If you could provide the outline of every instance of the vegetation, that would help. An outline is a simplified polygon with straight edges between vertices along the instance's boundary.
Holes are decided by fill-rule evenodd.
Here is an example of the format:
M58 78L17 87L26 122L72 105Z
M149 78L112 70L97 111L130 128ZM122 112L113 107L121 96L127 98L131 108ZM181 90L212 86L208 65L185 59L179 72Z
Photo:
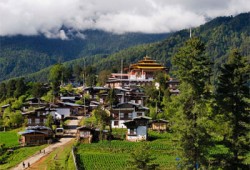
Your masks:
M77 148L77 159L79 163L81 169L87 169L85 170L92 169L120 169L129 168L130 163L129 165L128 161L131 161L131 155L140 149L137 148L144 148L144 143L137 143L125 141L120 141L114 140L110 142L108 141L103 141L98 143L86 144L80 144ZM149 162L152 162L148 165L159 164L159 168L163 169L167 167L170 169L174 169L178 163L175 159L179 152L179 149L177 145L171 141L171 134L160 134L160 135L156 132L150 132L154 137L161 136L161 140L160 138L150 142L145 142L147 145L147 149L151 152L146 156L158 158Z

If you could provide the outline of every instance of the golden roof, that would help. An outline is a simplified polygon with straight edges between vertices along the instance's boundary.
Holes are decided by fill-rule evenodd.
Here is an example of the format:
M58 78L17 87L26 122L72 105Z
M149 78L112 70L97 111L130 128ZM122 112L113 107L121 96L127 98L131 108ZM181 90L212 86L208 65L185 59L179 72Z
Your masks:
M143 60L141 60L137 63L133 64L130 65L130 69L148 69L159 70L163 70L167 68L165 67L161 64L157 63L156 60L152 60L150 57L146 56L145 56Z

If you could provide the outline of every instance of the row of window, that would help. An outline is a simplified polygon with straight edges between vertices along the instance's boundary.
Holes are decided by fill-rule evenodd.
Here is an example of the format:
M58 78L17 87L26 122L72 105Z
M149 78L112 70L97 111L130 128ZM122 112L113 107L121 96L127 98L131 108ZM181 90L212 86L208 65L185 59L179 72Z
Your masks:
M119 113L120 118L127 118L132 119L133 117L133 113ZM142 113L137 113L137 116L142 116ZM116 117L114 114L113 117ZM136 116L135 115L135 117L136 117Z
M32 124L33 123L38 124L47 122L46 121L46 119L42 119L36 118L34 122L34 119L29 118L28 120L28 124Z

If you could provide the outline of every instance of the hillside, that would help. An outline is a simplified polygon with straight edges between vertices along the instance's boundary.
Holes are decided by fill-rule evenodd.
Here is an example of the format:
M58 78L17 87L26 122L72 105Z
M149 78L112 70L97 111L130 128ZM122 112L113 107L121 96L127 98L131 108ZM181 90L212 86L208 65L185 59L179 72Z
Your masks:
M206 46L206 55L210 56L213 62L215 63L214 68L215 73L220 64L224 62L228 55L231 49L235 48L239 48L244 56L250 56L250 13L244 13L233 17L219 17L212 20L201 26L196 28L192 28L192 36L199 37L205 42ZM85 58L86 65L93 65L97 70L97 72L106 69L110 70L113 69L120 70L120 65L121 59L123 59L125 67L132 63L136 62L144 56L147 55L161 62L166 66L171 68L171 58L190 36L189 30L185 29L177 32L171 35L166 39L160 42L140 45L134 46L109 55L103 54L89 56ZM28 75L27 78L31 80L45 81L47 78L45 72L48 72L49 68L47 68L36 73ZM66 66L70 66L78 64L83 66L83 58L74 60L64 63Z
M22 76L39 71L40 70L54 64L58 62L64 62L83 57L90 56L98 54L103 54L107 55L129 47L134 45L154 42L162 40L166 38L169 34L150 34L134 33L130 33L119 35L96 30L88 30L81 33L86 37L78 39L76 35L72 35L69 40L53 39L49 39L43 36L22 36L4 37L0 37L0 81L18 76Z

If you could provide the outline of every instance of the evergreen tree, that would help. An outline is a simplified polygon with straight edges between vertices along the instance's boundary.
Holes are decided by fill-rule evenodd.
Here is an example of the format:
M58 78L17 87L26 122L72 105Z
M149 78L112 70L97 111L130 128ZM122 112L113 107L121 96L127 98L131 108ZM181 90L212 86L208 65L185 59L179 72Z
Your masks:
M4 100L6 98L7 94L7 88L5 83L1 83L0 86L0 100Z
M16 90L15 88L14 96L17 98L22 95L24 95L27 89L26 82L25 84L24 78L21 78L16 80L16 86L15 84Z
M173 63L176 70L175 73L179 79L182 83L181 90L181 96L179 97L182 101L179 104L180 107L178 111L179 113L175 119L178 129L175 129L180 135L181 144L184 150L184 154L186 162L186 167L192 169L194 168L197 169L199 164L207 165L206 155L208 148L210 138L205 127L206 113L206 98L208 93L207 86L209 82L211 66L209 59L204 55L205 45L197 38L193 38L188 40L185 44L177 53L173 58Z
M57 64L53 66L50 71L49 78L49 79L51 83L53 94L54 96L58 96L58 95L60 88L61 81L63 80L63 72L64 68L62 64Z
M216 93L216 97L220 113L223 117L223 121L230 123L229 130L231 132L224 136L223 142L228 148L232 154L227 157L227 162L228 168L236 169L239 168L246 168L243 163L246 153L250 150L250 145L249 132L250 128L249 103L249 86L248 82L249 80L250 66L247 62L246 58L242 57L238 50L236 49L232 51L226 64L225 64L220 68L221 74L218 78L219 81Z

